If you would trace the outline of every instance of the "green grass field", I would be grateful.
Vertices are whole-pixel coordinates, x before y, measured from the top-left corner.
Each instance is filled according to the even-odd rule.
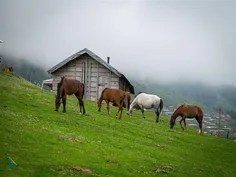
[[[236,174],[236,143],[232,141],[207,135],[199,136],[197,130],[189,128],[187,132],[183,132],[177,124],[173,130],[169,130],[169,119],[165,117],[161,117],[160,122],[156,125],[154,113],[146,112],[146,120],[141,119],[141,112],[137,111],[133,111],[132,117],[127,116],[124,110],[122,120],[115,119],[116,107],[112,107],[110,118],[106,113],[106,106],[102,106],[102,111],[99,113],[95,102],[85,101],[85,106],[87,113],[91,116],[84,116],[79,114],[79,109],[76,98],[73,96],[68,97],[67,106],[67,113],[62,113],[62,107],[59,112],[54,112],[54,93],[42,89],[10,73],[0,71],[0,134],[1,138],[0,153],[0,177],[23,176],[47,177],[56,176],[85,176],[89,175],[98,176],[176,176],[217,176],[234,177]],[[7,162],[7,157],[12,158],[18,166],[11,168]]]

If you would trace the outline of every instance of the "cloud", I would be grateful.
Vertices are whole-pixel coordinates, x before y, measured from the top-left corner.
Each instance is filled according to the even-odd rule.
[[[142,0],[132,1],[117,0],[83,1],[72,0],[68,1],[62,0],[44,0],[40,1],[32,0],[4,0],[0,2],[0,38],[5,42],[0,47],[1,52],[10,54],[20,58],[26,58],[40,64],[44,63],[49,68],[76,52],[84,48],[88,48],[101,57],[105,59],[109,55],[111,58],[111,64],[119,70],[130,77],[141,79],[147,78],[159,81],[200,81],[210,83],[233,83],[235,73],[234,69],[236,52],[234,49],[236,38],[234,31],[236,24],[234,17],[236,14],[235,8],[236,2],[230,1],[149,1]]]

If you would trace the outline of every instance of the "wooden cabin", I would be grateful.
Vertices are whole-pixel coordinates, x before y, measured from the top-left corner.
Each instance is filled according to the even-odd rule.
[[[134,88],[127,78],[113,67],[109,63],[109,56],[106,62],[98,56],[91,51],[85,48],[69,57],[63,61],[59,63],[47,71],[50,74],[52,74],[53,80],[52,90],[55,91],[57,90],[57,83],[60,82],[62,76],[69,78],[78,80],[85,84],[85,99],[96,101],[98,97],[99,98],[102,91],[105,87],[112,88],[117,88],[130,91],[131,94],[134,94]]]

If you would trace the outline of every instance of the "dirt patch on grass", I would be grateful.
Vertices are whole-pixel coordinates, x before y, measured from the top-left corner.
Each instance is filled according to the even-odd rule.
[[[157,146],[158,148],[166,150],[167,148],[167,147],[163,145],[157,144]]]
[[[112,163],[118,163],[118,161],[114,160],[108,160],[105,162]]]
[[[72,167],[70,170],[74,172],[77,172],[89,174],[93,174],[92,170],[88,169],[86,169],[79,167]]]
[[[169,173],[169,172],[174,170],[174,168],[173,167],[169,165],[164,165],[166,166],[158,166],[154,168],[154,172],[163,173]]]
[[[81,139],[77,137],[59,137],[58,139],[62,141],[66,141],[73,142],[81,143]]]
[[[79,167],[70,167],[66,166],[68,167],[60,167],[56,170],[59,172],[65,174],[70,174],[74,173],[72,174],[78,173],[79,176],[79,173],[82,173],[90,175],[94,175],[93,171],[91,169]]]

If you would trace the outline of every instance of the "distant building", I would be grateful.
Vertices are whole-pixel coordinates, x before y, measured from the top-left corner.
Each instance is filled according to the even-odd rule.
[[[48,70],[48,74],[49,73],[53,75],[53,79],[52,90],[57,90],[57,83],[60,82],[62,76],[65,76],[67,78],[76,79],[80,81],[85,84],[85,98],[89,100],[97,100],[99,97],[102,91],[105,87],[121,89],[122,90],[128,90],[132,94],[134,94],[134,87],[130,82],[125,76],[114,68],[109,64],[110,58],[108,57],[106,62],[91,51],[85,48],[69,57]]]

